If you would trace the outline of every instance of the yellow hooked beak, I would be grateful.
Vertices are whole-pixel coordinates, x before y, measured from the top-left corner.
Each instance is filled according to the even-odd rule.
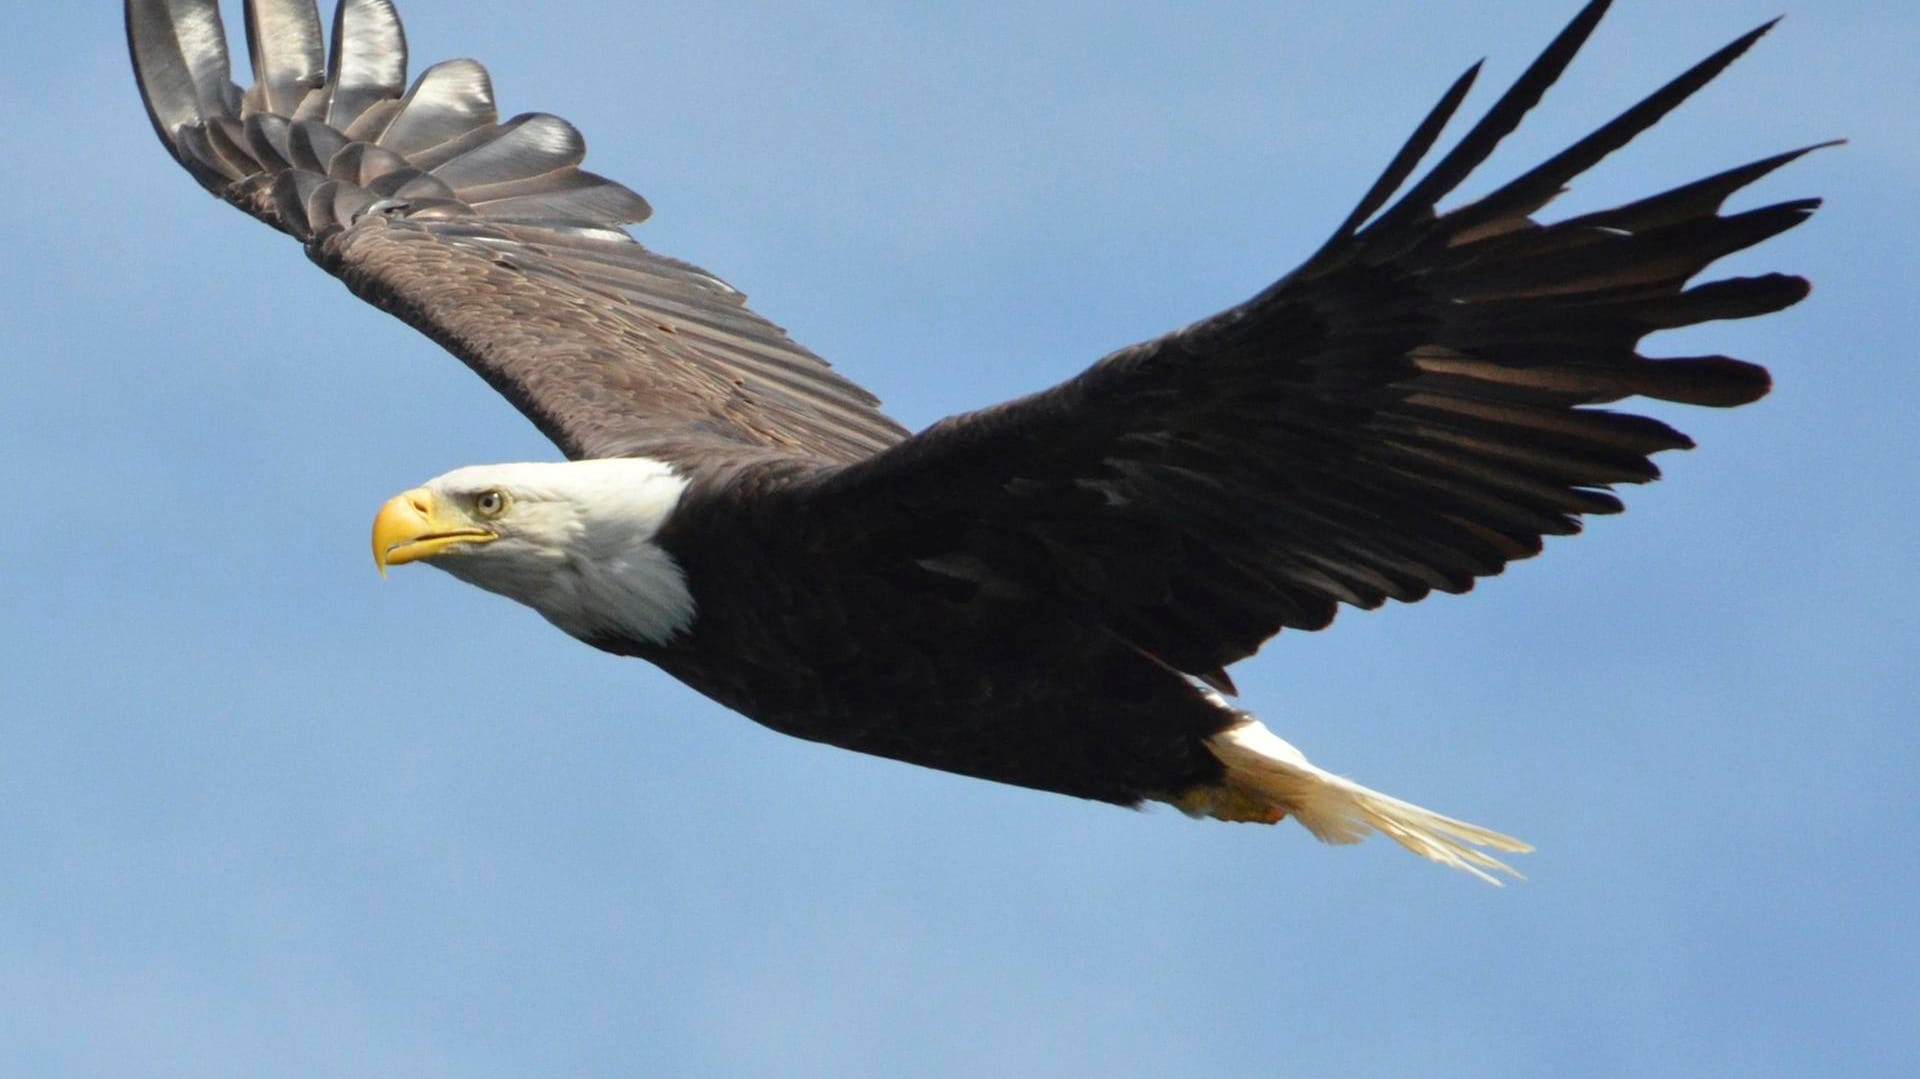
[[[443,506],[427,488],[418,488],[393,497],[381,507],[373,523],[372,542],[374,559],[383,578],[388,567],[429,558],[455,546],[490,542],[498,538],[497,533],[478,525],[458,506]]]

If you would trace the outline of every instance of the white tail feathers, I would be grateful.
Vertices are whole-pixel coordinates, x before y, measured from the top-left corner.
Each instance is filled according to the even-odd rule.
[[[1314,766],[1298,749],[1250,718],[1209,739],[1208,746],[1227,768],[1224,783],[1186,793],[1177,802],[1186,812],[1223,819],[1274,822],[1291,815],[1323,842],[1353,844],[1376,830],[1413,852],[1434,861],[1466,871],[1497,886],[1503,883],[1492,873],[1521,874],[1480,848],[1523,853],[1533,849],[1524,842],[1385,795]]]

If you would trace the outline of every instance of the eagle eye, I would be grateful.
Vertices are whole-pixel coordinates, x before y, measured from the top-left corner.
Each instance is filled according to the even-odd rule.
[[[477,513],[484,518],[496,518],[506,510],[509,504],[509,498],[504,490],[494,488],[483,492],[475,497],[474,506]]]

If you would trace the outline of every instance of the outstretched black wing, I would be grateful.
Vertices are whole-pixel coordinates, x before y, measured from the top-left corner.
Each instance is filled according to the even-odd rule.
[[[816,512],[859,525],[873,552],[945,580],[942,585],[1061,593],[1140,650],[1225,688],[1224,669],[1283,627],[1323,628],[1342,602],[1364,608],[1470,589],[1475,579],[1540,550],[1542,536],[1578,532],[1582,515],[1619,512],[1611,486],[1656,478],[1650,454],[1691,445],[1682,433],[1648,417],[1590,407],[1633,395],[1719,407],[1754,401],[1770,386],[1763,368],[1722,356],[1644,359],[1637,343],[1651,331],[1778,311],[1808,293],[1802,278],[1772,275],[1688,285],[1710,262],[1798,225],[1818,203],[1804,199],[1722,216],[1727,196],[1805,152],[1782,154],[1618,208],[1545,225],[1528,217],[1578,175],[1651,125],[1740,56],[1767,28],[1745,35],[1561,154],[1476,202],[1440,214],[1435,206],[1484,160],[1564,69],[1608,5],[1589,5],[1463,139],[1389,207],[1472,83],[1471,70],[1453,86],[1331,240],[1298,270],[1250,301],[1164,337],[1116,352],[1073,380],[1031,397],[945,421],[886,452],[823,477],[811,492]]]
[[[405,38],[391,0],[340,0],[328,56],[314,0],[247,0],[243,13],[256,84],[243,92],[232,83],[218,0],[125,0],[127,31],[140,88],[156,130],[176,159],[209,191],[303,241],[310,256],[364,299],[412,324],[469,364],[572,457],[617,456],[691,445],[755,447],[844,461],[860,459],[904,436],[905,432],[877,410],[878,401],[744,306],[744,296],[703,270],[647,251],[620,228],[648,216],[647,202],[620,184],[583,170],[584,140],[560,117],[530,113],[499,123],[488,74],[476,61],[456,60],[430,67],[408,88]]]

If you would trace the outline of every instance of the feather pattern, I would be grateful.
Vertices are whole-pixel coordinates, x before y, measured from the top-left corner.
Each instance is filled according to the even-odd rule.
[[[487,71],[471,59],[434,64],[407,89],[405,34],[391,0],[342,0],[334,13],[331,54],[323,55],[321,21],[313,0],[246,0],[244,20],[256,84],[243,94],[230,83],[226,42],[216,0],[125,0],[129,41],[142,94],[161,140],[205,188],[306,243],[309,256],[375,305],[398,315],[451,350],[507,396],[571,457],[684,453],[693,446],[748,454],[787,453],[834,461],[858,460],[905,437],[872,397],[747,308],[742,295],[698,268],[646,251],[621,229],[648,217],[648,203],[624,186],[582,168],[586,141],[561,117],[531,112],[500,123]]]
[[[815,510],[835,522],[861,521],[878,549],[901,546],[937,564],[961,560],[1036,589],[1058,585],[1128,644],[1194,677],[1209,677],[1283,628],[1322,629],[1342,604],[1364,608],[1470,589],[1476,579],[1539,551],[1543,536],[1577,533],[1582,518],[1623,508],[1611,487],[1658,477],[1650,454],[1692,445],[1682,433],[1647,417],[1590,407],[1634,396],[1725,407],[1758,399],[1770,385],[1764,369],[1726,356],[1646,358],[1637,346],[1651,331],[1777,311],[1807,294],[1804,280],[1779,274],[1690,285],[1712,262],[1799,225],[1819,203],[1808,198],[1722,215],[1727,197],[1808,151],[1781,154],[1611,210],[1544,225],[1528,217],[1568,182],[1665,115],[1746,51],[1768,27],[1744,35],[1560,154],[1477,201],[1447,212],[1434,204],[1467,178],[1555,82],[1608,5],[1595,0],[1434,167],[1382,211],[1454,111],[1474,71],[1455,83],[1329,242],[1298,270],[1246,303],[1171,334],[1112,354],[1075,379],[1025,399],[948,420],[878,456],[812,480]]]

